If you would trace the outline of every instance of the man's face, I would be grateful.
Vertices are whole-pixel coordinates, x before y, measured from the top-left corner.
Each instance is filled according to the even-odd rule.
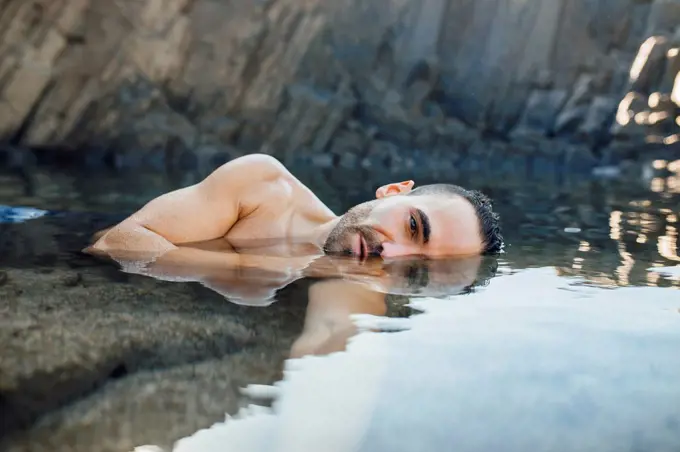
[[[377,192],[377,199],[356,206],[343,215],[329,236],[325,244],[325,251],[332,254],[344,254],[364,258],[368,255],[387,257],[414,255],[421,255],[430,257],[441,256],[463,256],[481,254],[483,247],[478,218],[474,208],[463,196],[447,194],[430,194],[414,196],[404,196],[411,190],[413,183],[409,181],[380,187]]]

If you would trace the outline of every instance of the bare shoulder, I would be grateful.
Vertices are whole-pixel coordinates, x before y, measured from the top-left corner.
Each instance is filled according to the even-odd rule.
[[[157,249],[167,245],[210,240],[222,237],[241,217],[256,209],[264,198],[263,194],[280,180],[287,177],[288,172],[280,162],[271,156],[260,154],[251,154],[233,160],[219,167],[199,183],[166,193],[150,201],[119,224],[96,235],[95,240],[105,242],[109,248],[116,247],[122,249]]]
[[[264,154],[249,154],[226,163],[216,170],[200,184],[206,186],[205,190],[221,192],[223,195],[227,186],[232,194],[239,196],[242,201],[252,206],[265,202],[269,203],[292,203],[307,210],[315,210],[327,215],[332,214],[313,192],[284,166],[279,160],[272,156]]]
[[[291,174],[280,161],[270,155],[262,154],[250,154],[235,159],[224,164],[215,170],[199,184],[208,186],[215,185],[222,185],[228,183],[234,188],[241,185],[245,187],[254,183],[271,181],[276,179],[292,177]]]
[[[223,199],[227,197],[237,202],[240,214],[243,216],[256,209],[260,208],[264,205],[277,204],[282,208],[297,199],[306,188],[279,160],[272,156],[264,154],[249,154],[230,161],[213,171],[208,177],[198,184],[198,189],[206,196],[213,196]]]

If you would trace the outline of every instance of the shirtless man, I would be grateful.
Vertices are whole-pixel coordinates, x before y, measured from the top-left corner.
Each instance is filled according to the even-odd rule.
[[[375,199],[356,206],[338,217],[279,162],[268,155],[252,154],[234,160],[220,167],[200,183],[165,194],[151,201],[119,224],[98,234],[87,252],[106,255],[120,263],[124,271],[172,281],[193,281],[222,294],[232,302],[254,306],[265,306],[274,301],[277,290],[303,277],[322,278],[309,287],[309,300],[304,330],[291,349],[291,357],[341,350],[356,328],[351,319],[352,314],[384,315],[386,311],[385,293],[395,291],[394,275],[399,274],[403,256],[461,257],[454,262],[438,259],[446,268],[427,275],[429,286],[441,279],[448,286],[467,286],[474,280],[481,261],[480,255],[499,251],[502,243],[498,217],[487,198],[480,193],[448,185],[424,186],[414,190],[412,180],[379,187]],[[365,261],[368,256],[381,256],[384,260]]]
[[[231,161],[220,167],[198,184],[167,193],[151,201],[119,224],[99,234],[90,252],[138,252],[161,256],[186,244],[224,239],[236,248],[258,240],[284,240],[306,247],[310,254],[348,255],[362,261],[369,256],[388,258],[413,255],[430,257],[447,256],[468,256],[498,252],[503,247],[498,216],[492,209],[491,203],[483,194],[451,185],[438,184],[414,188],[413,180],[381,186],[376,193],[376,199],[357,205],[341,216],[336,215],[278,161],[269,155],[252,154]]]

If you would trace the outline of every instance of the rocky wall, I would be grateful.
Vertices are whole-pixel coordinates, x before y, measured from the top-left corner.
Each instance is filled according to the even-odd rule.
[[[6,0],[0,2],[0,134],[7,144],[65,152],[86,149],[97,158],[113,158],[118,165],[173,163],[180,166],[195,158],[215,164],[246,152],[267,152],[286,160],[309,159],[320,165],[367,166],[378,164],[407,167],[423,160],[452,161],[460,155],[509,155],[536,154],[593,165],[639,156],[647,146],[673,146],[680,138],[680,0],[555,0],[550,2],[507,0],[203,0]]]

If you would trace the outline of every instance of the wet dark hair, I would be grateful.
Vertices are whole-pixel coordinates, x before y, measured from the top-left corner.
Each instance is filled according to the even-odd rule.
[[[398,293],[392,292],[387,293],[386,300],[387,308],[386,317],[408,317],[414,313],[414,309],[409,304],[413,297],[426,297],[459,296],[468,295],[474,293],[480,288],[488,286],[490,282],[497,274],[499,265],[496,256],[490,255],[483,258],[474,280],[471,284],[463,287],[447,287],[435,288],[431,290],[429,278],[418,278],[409,282],[407,290]],[[414,261],[413,265],[421,267],[425,267],[425,273],[428,271],[427,264],[434,262],[430,260],[422,260],[418,261]],[[439,271],[447,272],[445,269]]]
[[[461,196],[471,203],[475,210],[480,223],[480,233],[482,237],[483,245],[483,254],[494,254],[500,252],[503,246],[503,238],[501,230],[499,215],[493,211],[492,201],[487,196],[480,192],[475,190],[469,190],[453,184],[432,184],[421,186],[408,193],[408,196],[431,195],[456,195]]]

